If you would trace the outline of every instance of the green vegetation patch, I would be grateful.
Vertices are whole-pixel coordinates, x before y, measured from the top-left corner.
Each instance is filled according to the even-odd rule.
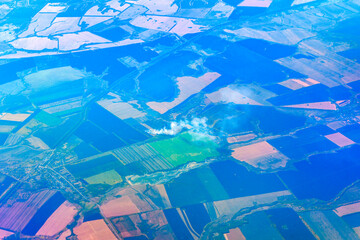
[[[110,170],[90,177],[85,178],[84,180],[90,184],[105,184],[114,185],[122,182],[122,179],[120,175],[114,170]]]
[[[34,118],[38,121],[43,123],[47,125],[48,126],[55,126],[61,124],[62,120],[59,118],[48,113],[44,111],[40,111]]]
[[[206,136],[190,134],[191,133],[182,133],[173,138],[159,141],[148,144],[161,154],[175,167],[192,161],[196,162],[200,162],[205,160],[206,158],[218,156],[219,154],[216,148],[216,143],[210,138]]]
[[[66,166],[67,170],[73,175],[78,178],[87,178],[112,170],[118,171],[122,169],[124,167],[123,166],[118,159],[114,156],[110,154],[111,155],[107,155],[103,156],[90,160],[85,161],[77,164],[69,165]]]

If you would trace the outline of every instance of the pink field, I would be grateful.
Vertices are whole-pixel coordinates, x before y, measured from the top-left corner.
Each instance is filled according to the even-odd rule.
[[[4,238],[9,236],[15,233],[8,231],[0,229],[0,239],[4,239]]]
[[[229,233],[224,234],[224,238],[227,240],[246,240],[245,236],[244,236],[239,228],[233,228],[235,229],[230,229]]]
[[[296,90],[302,88],[311,86],[317,84],[319,84],[319,82],[310,78],[304,80],[296,79],[291,79],[278,83],[281,85],[293,90]]]
[[[108,202],[101,206],[101,210],[104,215],[104,216],[108,217],[121,216],[139,213],[140,211],[130,198],[129,196],[122,196],[124,197],[117,198]]]
[[[336,130],[347,125],[346,121],[335,121],[333,122],[332,122],[326,125],[328,126],[328,127],[334,130]]]
[[[340,147],[342,147],[350,145],[356,143],[342,134],[340,133],[333,133],[335,134],[326,135],[325,137]]]
[[[354,213],[360,212],[360,202],[356,202],[358,203],[355,203],[339,207],[334,210],[335,213],[340,217]]]
[[[0,114],[0,119],[3,120],[11,121],[22,122],[28,118],[31,114],[22,114],[18,113],[14,114],[10,113],[4,113]]]
[[[266,8],[270,6],[272,2],[272,0],[245,0],[239,4],[238,5],[238,6],[245,7],[266,7]]]
[[[74,228],[73,231],[77,236],[79,240],[114,240],[118,239],[115,236],[108,227],[102,218],[101,220],[96,220],[83,223],[81,225]]]
[[[286,166],[288,159],[286,156],[281,153],[275,148],[265,141],[260,142],[240,147],[234,148],[231,156],[238,160],[245,162],[254,167],[266,170],[267,169],[273,169],[282,168]]]
[[[104,216],[108,217],[108,218],[117,216],[121,216],[135,214],[155,210],[157,209],[156,205],[148,198],[144,199],[146,197],[137,192],[146,190],[141,186],[139,186],[139,189],[135,190],[131,188],[127,188],[120,191],[114,196],[118,198],[113,198],[106,201],[99,207]]]
[[[287,105],[282,107],[293,108],[298,108],[309,109],[326,110],[337,110],[337,106],[329,101],[325,102],[320,102],[308,103],[293,105]]]
[[[65,201],[47,220],[44,224],[39,230],[36,235],[39,235],[52,236],[58,233],[62,230],[69,224],[73,221],[73,217],[76,215],[77,211],[74,205],[73,205],[67,201]]]
[[[233,154],[232,152],[232,157],[233,157],[238,160],[245,161],[249,161],[249,160],[261,157],[278,152],[275,148],[265,141],[261,142],[260,142],[245,146],[241,147],[235,148]]]
[[[43,191],[38,193],[33,194],[27,193],[19,193],[16,197],[17,200],[11,200],[16,198],[15,197],[10,200],[5,204],[0,207],[0,227],[5,229],[9,229],[15,231],[21,231],[27,224],[35,214],[40,207],[56,192],[54,191]]]

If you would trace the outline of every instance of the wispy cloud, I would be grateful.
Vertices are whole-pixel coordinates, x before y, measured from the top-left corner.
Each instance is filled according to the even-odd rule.
[[[175,121],[170,123],[170,127],[168,128],[165,127],[160,129],[151,129],[147,132],[153,135],[175,135],[185,129],[190,130],[190,132],[199,134],[204,135],[204,134],[209,135],[209,129],[207,123],[207,118],[203,117],[205,118],[194,118],[191,120],[182,120],[175,122]]]

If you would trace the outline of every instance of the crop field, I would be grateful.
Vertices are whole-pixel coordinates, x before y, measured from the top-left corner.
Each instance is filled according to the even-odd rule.
[[[256,205],[266,204],[270,204],[278,202],[281,199],[287,198],[291,199],[291,194],[289,191],[285,190],[286,191],[280,191],[262,194],[243,197],[229,199],[218,201],[213,202],[213,204],[216,210],[216,213],[217,217],[221,217],[227,215],[231,215],[241,210],[241,209],[248,208],[252,207]]]
[[[122,101],[120,97],[118,95],[111,93],[109,93],[106,97],[97,102],[98,104],[117,117],[123,120],[125,119],[132,118],[137,118],[142,117],[146,115],[146,113],[140,111],[133,106],[129,103]]]
[[[343,135],[344,134],[338,133],[333,133],[335,134],[331,134],[324,136],[328,139],[340,147],[342,147],[354,144],[355,142]]]
[[[168,139],[150,143],[149,145],[161,154],[175,167],[182,165],[189,162],[202,162],[207,158],[214,157],[220,155],[216,149],[216,144],[209,137],[205,136],[200,139],[196,139],[196,135],[195,137],[188,133],[184,133],[172,138]]]
[[[89,144],[97,150],[102,152],[112,150],[112,149],[121,147],[125,145],[126,144],[113,134],[112,133],[108,133],[102,129],[91,122],[90,121],[86,121],[75,131],[75,135],[83,140],[85,143]]]
[[[57,116],[61,115],[65,115],[65,114],[80,110],[82,105],[82,96],[77,97],[71,98],[70,98],[63,100],[58,101],[42,105],[39,107],[48,113]]]
[[[44,111],[40,111],[34,118],[35,119],[38,121],[43,123],[48,126],[54,126],[58,125],[62,122],[60,118],[54,116]]]
[[[99,151],[93,147],[89,144],[85,142],[83,142],[74,148],[74,150],[78,157],[80,159],[92,156],[97,154],[101,152]]]
[[[336,208],[334,211],[337,215],[341,217],[345,215],[348,215],[360,212],[360,202],[356,202],[356,203],[346,205]]]
[[[13,202],[11,201],[5,204],[0,207],[0,227],[6,229],[14,231],[21,231],[31,226],[33,230],[37,231],[46,220],[50,216],[46,216],[52,213],[58,206],[54,210],[51,206],[55,206],[60,198],[56,195],[54,191],[45,190],[41,192],[30,195],[26,199],[22,199],[18,201]],[[47,208],[45,207],[49,206],[51,207],[45,210],[47,211],[42,213],[38,211],[42,208]],[[34,236],[36,233],[34,231]],[[55,205],[52,204],[55,203]]]
[[[308,211],[299,213],[300,217],[304,220],[311,230],[321,239],[327,239],[331,240],[340,239],[358,239],[356,233],[339,217],[335,213],[331,211]]]
[[[74,216],[76,215],[77,211],[74,205],[67,201],[66,201],[60,205],[46,221],[38,231],[35,235],[39,235],[52,236],[58,233],[65,228],[69,224],[73,221]]]
[[[52,196],[41,206],[22,231],[24,234],[29,235],[35,235],[40,229],[47,220],[65,201],[65,199],[62,195],[61,193],[57,192]]]
[[[296,170],[280,171],[278,174],[279,176],[299,199],[310,198],[316,198],[324,200],[328,200],[333,198],[346,186],[360,178],[359,167],[357,164],[355,156],[359,156],[360,150],[359,146],[355,145],[342,149],[334,153],[321,154],[310,157],[308,161],[301,161],[294,164]],[[322,166],[326,162],[326,169]],[[344,170],[339,171],[340,167]],[[346,168],[342,167],[346,164]],[[316,182],[314,180],[316,176]]]
[[[274,239],[278,240],[283,239],[281,235],[272,225],[272,223],[267,216],[265,212],[262,211],[251,214],[246,219],[248,223],[240,226],[241,231],[247,239],[254,239],[258,238],[263,239]]]
[[[275,148],[269,144],[265,141],[247,145],[233,149],[232,157],[240,161],[243,161],[255,167],[258,167],[262,169],[274,168],[285,167],[287,162],[288,158],[282,154]]]
[[[0,239],[4,239],[4,238],[9,236],[15,233],[12,233],[14,232],[3,230],[4,229],[0,229]]]
[[[84,180],[90,184],[106,184],[113,185],[119,183],[120,183],[123,181],[120,175],[114,170],[110,170],[108,171],[94,175],[90,177],[85,178]]]
[[[134,128],[101,106],[97,104],[93,104],[89,113],[88,120],[83,123],[75,132],[76,137],[77,136],[86,142],[92,145],[97,149],[103,152],[111,150],[131,144],[143,141],[147,139],[150,136],[144,132]]]
[[[198,168],[190,172],[185,173],[179,177],[170,182],[165,184],[166,193],[173,207],[176,207],[188,205],[195,204],[199,202],[212,201],[220,200],[229,198],[229,196],[222,185],[213,172],[209,167],[201,167],[203,168]]]
[[[146,198],[134,190],[129,190],[125,189],[118,192],[117,197],[109,200],[102,204],[100,208],[103,215],[108,218],[112,217],[129,215],[154,210],[155,204],[148,198]]]
[[[79,163],[71,165],[67,165],[66,167],[70,173],[79,178],[87,178],[104,172],[112,170],[116,170],[122,167],[123,166],[117,158],[110,154],[111,155],[107,155],[99,157]]]
[[[343,216],[342,218],[350,227],[355,228],[359,228],[360,226],[360,213],[353,213],[355,214],[351,214]]]
[[[139,162],[148,172],[152,172],[162,170],[168,169],[172,168],[172,164],[170,164],[168,160],[154,149],[148,144],[144,144],[140,145],[133,145],[119,149],[113,150],[114,154],[118,157],[123,164],[130,164],[134,162]]]
[[[0,175],[0,198],[15,181],[14,179],[5,175],[1,174]]]
[[[111,220],[117,229],[121,234],[122,237],[126,239],[141,239],[141,235],[146,234],[154,237],[151,239],[174,239],[172,232],[163,211],[159,210],[154,210],[156,211],[151,211],[143,213],[124,216],[113,218]],[[147,224],[148,228],[143,227],[144,224]]]
[[[78,120],[76,116],[72,118],[68,119],[55,127],[43,128],[42,128],[33,135],[39,138],[49,146],[49,147],[54,148],[59,142],[78,121]],[[38,124],[35,124],[30,127],[30,132],[32,129],[36,129],[37,125]]]
[[[231,161],[225,161],[221,162],[212,162],[210,166],[215,175],[231,198],[241,197],[261,194],[274,192],[279,191],[286,190],[285,186],[275,174],[271,173],[259,174],[252,172],[248,171],[245,167],[240,165],[235,162]]]
[[[115,240],[268,240],[360,240],[360,36],[358,31],[360,24],[360,0],[71,0],[57,1],[35,0],[0,0],[0,179],[0,239]]]
[[[289,208],[278,208],[274,209],[270,209],[266,211],[267,214],[272,223],[272,226],[275,226],[278,231],[280,232],[284,239],[295,240],[304,240],[302,239],[314,240],[316,239],[311,233],[301,220],[298,215],[293,209]]]
[[[105,239],[110,240],[114,240],[118,239],[115,236],[108,227],[102,218],[101,220],[96,220],[82,223],[81,225],[74,228],[74,232],[79,240],[87,240],[91,239],[96,240],[100,240]]]

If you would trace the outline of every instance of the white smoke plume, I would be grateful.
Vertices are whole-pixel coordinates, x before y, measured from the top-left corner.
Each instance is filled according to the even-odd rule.
[[[170,124],[170,128],[155,129],[148,130],[148,134],[149,133],[153,135],[175,135],[182,131],[183,129],[187,129],[191,131],[189,132],[205,135],[209,135],[209,129],[207,123],[207,118],[203,117],[205,118],[193,118],[191,121],[187,120],[181,120],[177,122],[171,122]]]

